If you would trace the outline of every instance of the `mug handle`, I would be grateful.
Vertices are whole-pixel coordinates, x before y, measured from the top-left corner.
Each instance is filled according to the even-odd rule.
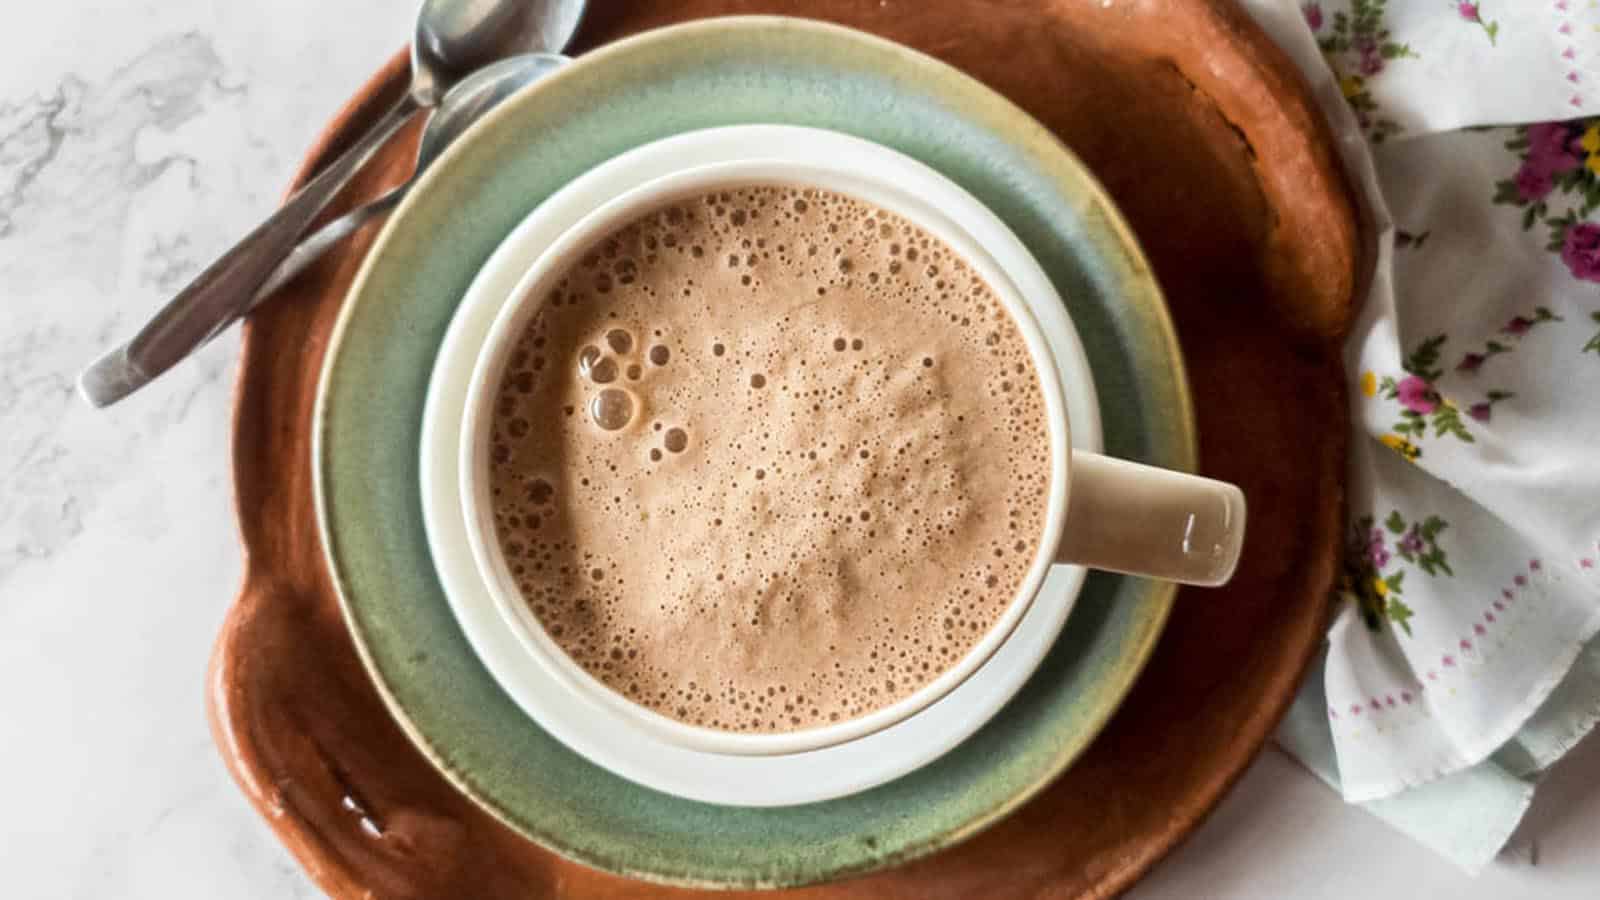
[[[1072,457],[1066,525],[1056,556],[1057,562],[1193,585],[1218,586],[1228,582],[1239,559],[1246,524],[1246,503],[1242,491],[1232,484],[1091,453],[1074,451]]]

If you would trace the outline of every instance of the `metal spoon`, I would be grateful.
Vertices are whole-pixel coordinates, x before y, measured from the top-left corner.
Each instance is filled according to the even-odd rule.
[[[90,404],[102,408],[132,393],[199,348],[251,306],[260,287],[290,253],[307,227],[349,180],[415,112],[438,105],[445,93],[474,69],[518,53],[561,51],[571,39],[584,10],[586,0],[421,0],[411,50],[412,83],[407,94],[358,141],[285,202],[282,207],[203,272],[154,316],[129,342],[97,359],[78,378],[79,391]]]
[[[300,242],[256,294],[250,305],[254,308],[328,252],[333,247],[371,220],[388,212],[400,202],[431,163],[471,125],[506,98],[570,61],[566,56],[540,53],[517,56],[491,64],[470,74],[446,94],[430,118],[420,141],[414,171],[410,177],[381,196],[326,224]]]

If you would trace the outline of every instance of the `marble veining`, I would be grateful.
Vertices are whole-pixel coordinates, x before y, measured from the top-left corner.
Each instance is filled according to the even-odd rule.
[[[0,896],[24,898],[304,898],[318,893],[240,796],[221,764],[206,729],[201,690],[212,639],[241,576],[228,477],[229,392],[238,339],[228,333],[146,391],[107,411],[91,411],[74,396],[73,381],[83,363],[139,325],[161,302],[270,209],[307,144],[344,98],[404,40],[414,3],[399,0],[121,1],[10,4],[7,53],[0,56],[0,798]],[[1500,867],[1474,883],[1336,798],[1278,756],[1269,753],[1206,827],[1134,894],[1139,897],[1429,895],[1449,890],[1464,900],[1545,890],[1564,897],[1588,896],[1600,869]],[[1600,823],[1600,751],[1579,749],[1567,790],[1553,790],[1540,839],[1547,859],[1572,858]]]
[[[309,141],[350,92],[402,42],[411,5],[377,0],[343,2],[331,27],[307,27],[332,11],[306,0],[278,3],[271,18],[241,4],[32,4],[19,17],[42,32],[0,60],[0,710],[0,790],[7,799],[0,821],[0,897],[313,897],[317,892],[240,796],[210,743],[201,691],[211,643],[241,575],[227,469],[230,390],[238,336],[226,334],[144,393],[97,414],[79,401],[72,386],[80,366],[131,331],[272,206]]]
[[[233,113],[249,99],[246,87],[224,84],[224,66],[210,39],[193,32],[160,38],[98,84],[67,74],[49,94],[6,102],[1,140],[0,280],[22,300],[0,346],[0,416],[30,420],[44,429],[8,429],[0,441],[0,459],[6,462],[0,490],[10,500],[0,507],[0,586],[22,560],[45,557],[82,530],[82,519],[108,475],[100,460],[73,451],[73,431],[96,422],[83,416],[71,391],[75,366],[137,323],[139,314],[194,274],[221,235],[192,236],[185,221],[161,212],[175,200],[192,202],[219,195],[222,181],[176,138],[201,117]],[[124,434],[121,455],[137,457],[141,445],[187,415],[198,393],[217,384],[229,351],[225,341],[158,394],[155,414]],[[85,313],[74,328],[59,315],[65,309]],[[91,298],[118,300],[91,304]]]

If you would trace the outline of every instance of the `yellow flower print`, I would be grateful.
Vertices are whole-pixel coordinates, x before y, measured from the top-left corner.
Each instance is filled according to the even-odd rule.
[[[1395,434],[1386,434],[1380,438],[1381,442],[1409,461],[1414,462],[1421,456],[1421,450],[1407,439]]]
[[[1340,79],[1339,84],[1342,94],[1347,100],[1361,93],[1364,85],[1364,81],[1360,76],[1350,75]]]
[[[1389,587],[1383,579],[1376,576],[1371,579],[1372,589],[1379,598],[1386,597],[1389,591]]]
[[[1600,176],[1600,123],[1589,127],[1584,133],[1580,141],[1580,146],[1588,153],[1584,164],[1588,169]]]
[[[1362,394],[1367,397],[1371,397],[1375,396],[1377,388],[1377,380],[1375,375],[1371,370],[1363,372],[1360,378],[1359,387]]]

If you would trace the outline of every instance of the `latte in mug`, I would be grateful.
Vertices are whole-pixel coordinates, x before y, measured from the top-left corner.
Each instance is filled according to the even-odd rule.
[[[590,674],[638,704],[688,724],[747,733],[784,732],[838,723],[890,705],[915,692],[961,660],[1011,605],[1038,551],[1049,489],[1051,450],[1039,377],[1020,332],[990,287],[949,247],[906,219],[839,193],[756,185],[657,208],[596,243],[558,280],[517,343],[495,398],[489,462],[495,536],[527,604],[552,638]]]

